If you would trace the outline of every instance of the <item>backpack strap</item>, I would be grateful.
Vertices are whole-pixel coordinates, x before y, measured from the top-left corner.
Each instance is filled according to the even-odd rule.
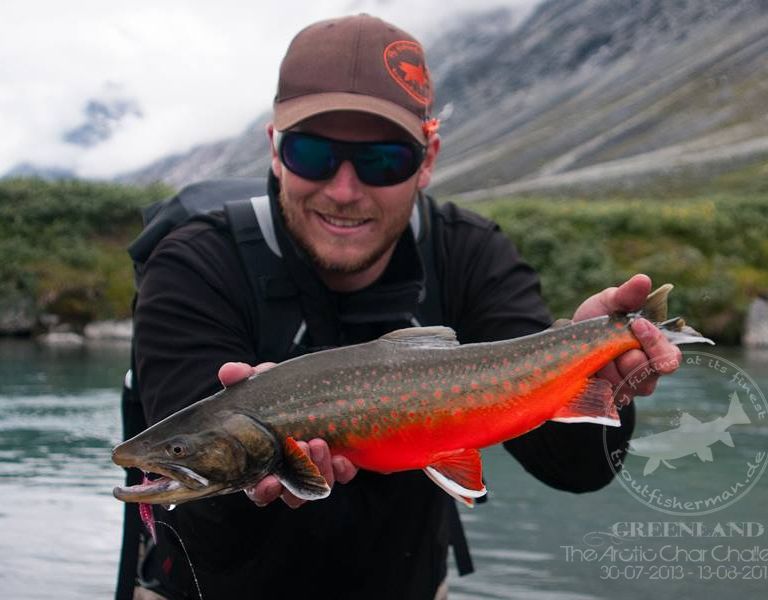
[[[420,193],[410,220],[410,225],[422,260],[425,277],[425,283],[422,296],[419,303],[418,314],[413,325],[418,326],[425,325],[444,325],[444,314],[441,285],[442,273],[442,263],[439,242],[431,216],[429,202],[424,194]]]
[[[299,289],[286,273],[276,235],[268,195],[247,199],[235,200],[225,203],[225,212],[245,271],[250,284],[253,297],[257,304],[259,337],[257,350],[260,359],[266,361],[280,361],[292,355],[306,331],[299,300]],[[286,336],[286,330],[290,330],[293,334]]]

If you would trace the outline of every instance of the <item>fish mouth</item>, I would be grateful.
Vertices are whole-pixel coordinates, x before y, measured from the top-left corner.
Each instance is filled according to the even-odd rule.
[[[142,483],[130,486],[118,486],[113,489],[114,498],[126,502],[135,502],[149,504],[178,504],[189,501],[203,498],[221,493],[228,486],[220,483],[212,483],[206,478],[185,466],[171,463],[160,465],[131,465],[139,468],[146,474]]]

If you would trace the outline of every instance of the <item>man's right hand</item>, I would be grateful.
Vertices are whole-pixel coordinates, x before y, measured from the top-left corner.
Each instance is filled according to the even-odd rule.
[[[325,440],[317,438],[309,441],[298,441],[297,443],[316,465],[330,487],[337,481],[344,484],[352,480],[359,470],[346,458],[342,456],[332,456],[329,448]],[[305,500],[298,498],[286,489],[274,475],[268,475],[256,484],[245,488],[246,495],[258,506],[265,506],[278,498],[282,499],[290,508],[297,508],[304,504]],[[243,363],[230,362],[223,365],[220,369],[218,375],[222,384],[227,387],[255,374],[261,373],[275,366],[275,363],[268,362],[253,366]]]

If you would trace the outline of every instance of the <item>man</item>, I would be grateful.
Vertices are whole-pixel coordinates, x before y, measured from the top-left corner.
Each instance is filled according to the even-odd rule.
[[[445,324],[455,328],[461,343],[517,337],[547,328],[551,319],[540,297],[537,278],[494,224],[451,205],[440,207],[422,193],[431,177],[441,145],[436,122],[431,119],[432,89],[420,45],[406,33],[373,17],[362,15],[315,24],[296,35],[282,63],[269,136],[272,144],[269,202],[273,243],[280,256],[280,273],[264,284],[276,288],[278,300],[298,303],[303,319],[290,354],[260,356],[260,327],[273,315],[247,293],[249,283],[224,217],[191,223],[166,236],[147,262],[135,312],[136,358],[140,395],[150,424],[218,389],[220,380],[226,386],[287,357],[317,348],[363,342],[403,326]],[[445,591],[447,544],[457,543],[455,502],[418,471],[386,475],[359,471],[343,457],[333,457],[322,439],[301,442],[330,484],[341,482],[324,501],[302,503],[270,476],[242,493],[188,503],[163,516],[179,533],[181,543],[162,526],[158,543],[142,569],[147,585],[166,598],[196,598],[198,582],[203,598],[433,598]],[[600,488],[613,477],[604,455],[601,427],[549,423],[504,445],[532,474],[554,487],[579,492]],[[639,320],[633,326],[645,350],[625,353],[600,374],[613,383],[648,359],[661,372],[673,371],[680,354],[649,323]],[[580,305],[574,320],[640,307],[650,288],[648,277],[636,276],[620,287],[605,290]],[[608,432],[611,449],[624,449],[633,425],[632,405],[622,411],[623,427]],[[639,393],[651,393],[656,378],[648,378]],[[192,576],[181,541],[195,570]]]

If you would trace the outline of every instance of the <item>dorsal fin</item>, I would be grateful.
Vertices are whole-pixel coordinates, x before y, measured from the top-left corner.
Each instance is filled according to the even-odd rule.
[[[701,421],[685,411],[681,416],[680,420],[679,429],[681,430],[692,429],[690,428],[696,429],[703,424]]]
[[[405,344],[409,346],[423,348],[442,348],[453,347],[459,345],[454,329],[443,326],[430,326],[428,327],[415,327],[396,330],[388,333],[381,337],[380,340],[400,344]]]
[[[664,322],[667,318],[667,298],[674,286],[667,282],[649,294],[646,299],[645,303],[641,310],[641,315],[645,318],[655,323]]]

